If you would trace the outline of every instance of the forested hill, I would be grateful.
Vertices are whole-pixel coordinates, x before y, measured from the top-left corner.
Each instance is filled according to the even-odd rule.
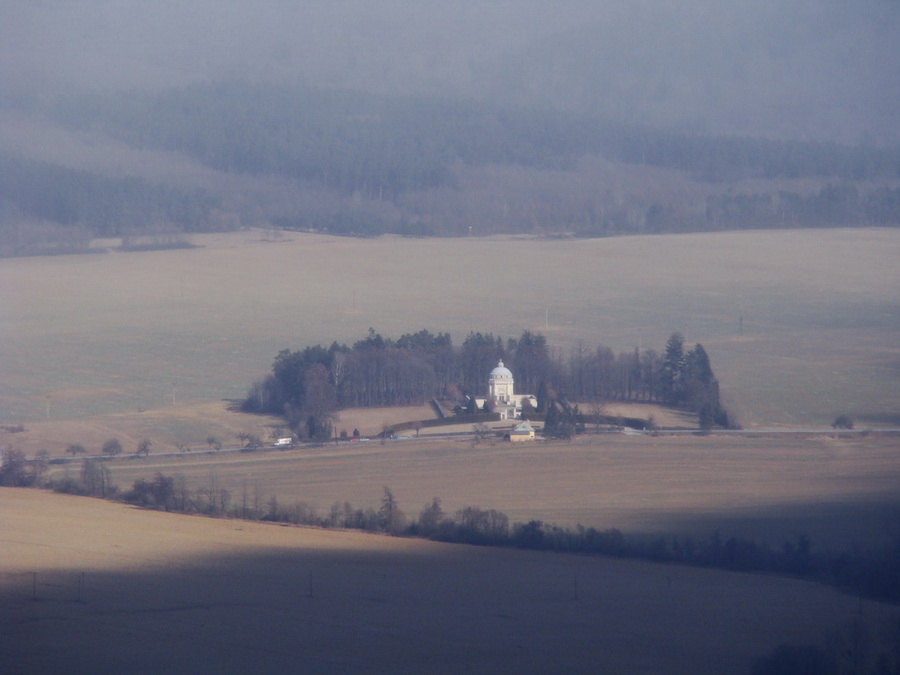
[[[546,235],[603,236],[617,234],[763,228],[850,226],[897,226],[900,222],[900,149],[710,135],[610,121],[578,113],[436,97],[390,95],[230,80],[148,92],[75,94],[48,102],[18,102],[20,108],[73,138],[107,144],[130,159],[84,161],[75,142],[70,153],[47,160],[8,151],[0,156],[0,255],[13,255],[79,249],[90,237],[192,232],[258,226],[367,236],[385,233],[448,236],[527,232]],[[171,176],[146,174],[141,155],[190,167]]]

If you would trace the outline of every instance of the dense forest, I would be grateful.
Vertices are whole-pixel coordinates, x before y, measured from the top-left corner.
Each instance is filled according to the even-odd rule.
[[[516,392],[537,394],[537,413],[562,426],[575,425],[573,413],[578,402],[601,408],[604,400],[659,402],[696,412],[701,427],[728,426],[728,416],[720,402],[718,385],[707,352],[700,343],[688,349],[682,334],[672,333],[662,354],[650,349],[617,354],[603,345],[590,349],[581,344],[567,354],[549,345],[543,335],[525,330],[519,338],[504,339],[491,333],[471,332],[457,349],[448,334],[424,330],[395,339],[385,338],[370,328],[368,336],[349,347],[335,342],[329,347],[318,345],[294,351],[283,350],[275,357],[271,373],[251,387],[242,407],[245,411],[283,415],[300,438],[331,438],[331,413],[339,408],[422,404],[436,398],[471,414],[490,411],[471,407],[475,397],[485,395],[488,375],[501,359],[514,375]]]
[[[897,226],[900,222],[900,149],[893,147],[853,147],[840,144],[713,135],[604,120],[581,113],[463,99],[394,95],[229,80],[147,92],[72,94],[49,101],[20,101],[17,105],[75,133],[105,139],[133,150],[185,157],[197,168],[196,180],[141,177],[139,169],[88,168],[26,158],[10,152],[0,155],[0,256],[81,250],[90,237],[195,232],[255,226],[367,236],[388,233],[447,236],[526,232],[547,235],[602,236],[617,234],[724,230],[746,228]]]
[[[301,87],[292,88],[256,83],[229,82],[195,85],[154,94],[111,94],[61,100],[52,112],[60,120],[76,126],[103,129],[135,144],[181,151],[214,168],[237,173],[280,174],[321,182],[325,187],[369,197],[394,198],[405,193],[443,185],[450,179],[450,167],[457,161],[470,165],[509,164],[541,168],[571,168],[580,155],[597,154],[614,160],[682,170],[712,182],[737,178],[832,178],[839,181],[900,177],[900,156],[896,151],[872,148],[848,148],[836,144],[789,142],[706,136],[601,121],[586,116],[553,111],[504,107],[483,103],[416,97],[399,97]]]
[[[113,177],[8,155],[0,156],[0,256],[84,252],[94,237],[119,237],[126,243],[133,237],[163,237],[184,232],[181,224],[190,224],[189,232],[211,230],[210,215],[221,199],[202,189],[185,189],[146,181],[136,177]]]

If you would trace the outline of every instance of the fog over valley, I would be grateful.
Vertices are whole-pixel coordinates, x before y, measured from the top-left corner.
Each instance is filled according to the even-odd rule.
[[[900,221],[898,35],[900,9],[886,0],[856,3],[766,2],[747,4],[695,1],[677,2],[466,2],[440,5],[405,2],[209,2],[183,3],[82,2],[6,3],[2,9],[0,60],[0,256],[82,251],[94,237],[155,238],[151,246],[172,245],[174,236],[252,226],[342,234],[477,235],[508,233],[579,236],[758,228],[895,225]]]
[[[820,140],[890,142],[898,141],[900,7],[889,0],[867,0],[852,3],[766,0],[750,3],[691,0],[642,2],[565,0],[551,4],[532,0],[443,3],[363,0],[248,3],[242,0],[143,3],[87,1],[76,3],[54,1],[3,3],[2,80],[5,91],[53,93],[73,87],[137,89],[158,88],[234,78],[408,95],[435,95],[577,111],[611,119],[692,128],[710,132]]]

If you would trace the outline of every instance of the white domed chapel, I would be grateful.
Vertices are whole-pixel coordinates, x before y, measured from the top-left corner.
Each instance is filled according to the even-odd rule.
[[[501,359],[497,366],[490,372],[488,383],[488,396],[496,404],[510,403],[513,399],[514,393],[514,381],[512,373],[509,369],[505,367]]]
[[[488,394],[487,399],[475,399],[480,408],[486,401],[490,401],[494,412],[499,413],[501,420],[514,419],[521,417],[524,403],[526,399],[532,408],[537,408],[537,398],[530,394],[516,394],[514,388],[514,380],[512,372],[504,366],[503,360],[499,360],[498,364],[490,373],[488,379]]]

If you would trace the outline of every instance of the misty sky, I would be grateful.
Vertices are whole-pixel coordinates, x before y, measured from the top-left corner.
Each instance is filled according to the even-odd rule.
[[[622,119],[715,132],[855,142],[896,142],[900,137],[900,4],[895,0],[762,0],[752,3],[721,0],[469,1],[446,3],[399,0],[209,0],[140,2],[136,0],[7,0],[0,5],[0,85],[11,99],[22,93],[52,94],[80,87],[152,88],[228,78],[263,79],[393,93],[472,97],[528,106],[548,106]]]

